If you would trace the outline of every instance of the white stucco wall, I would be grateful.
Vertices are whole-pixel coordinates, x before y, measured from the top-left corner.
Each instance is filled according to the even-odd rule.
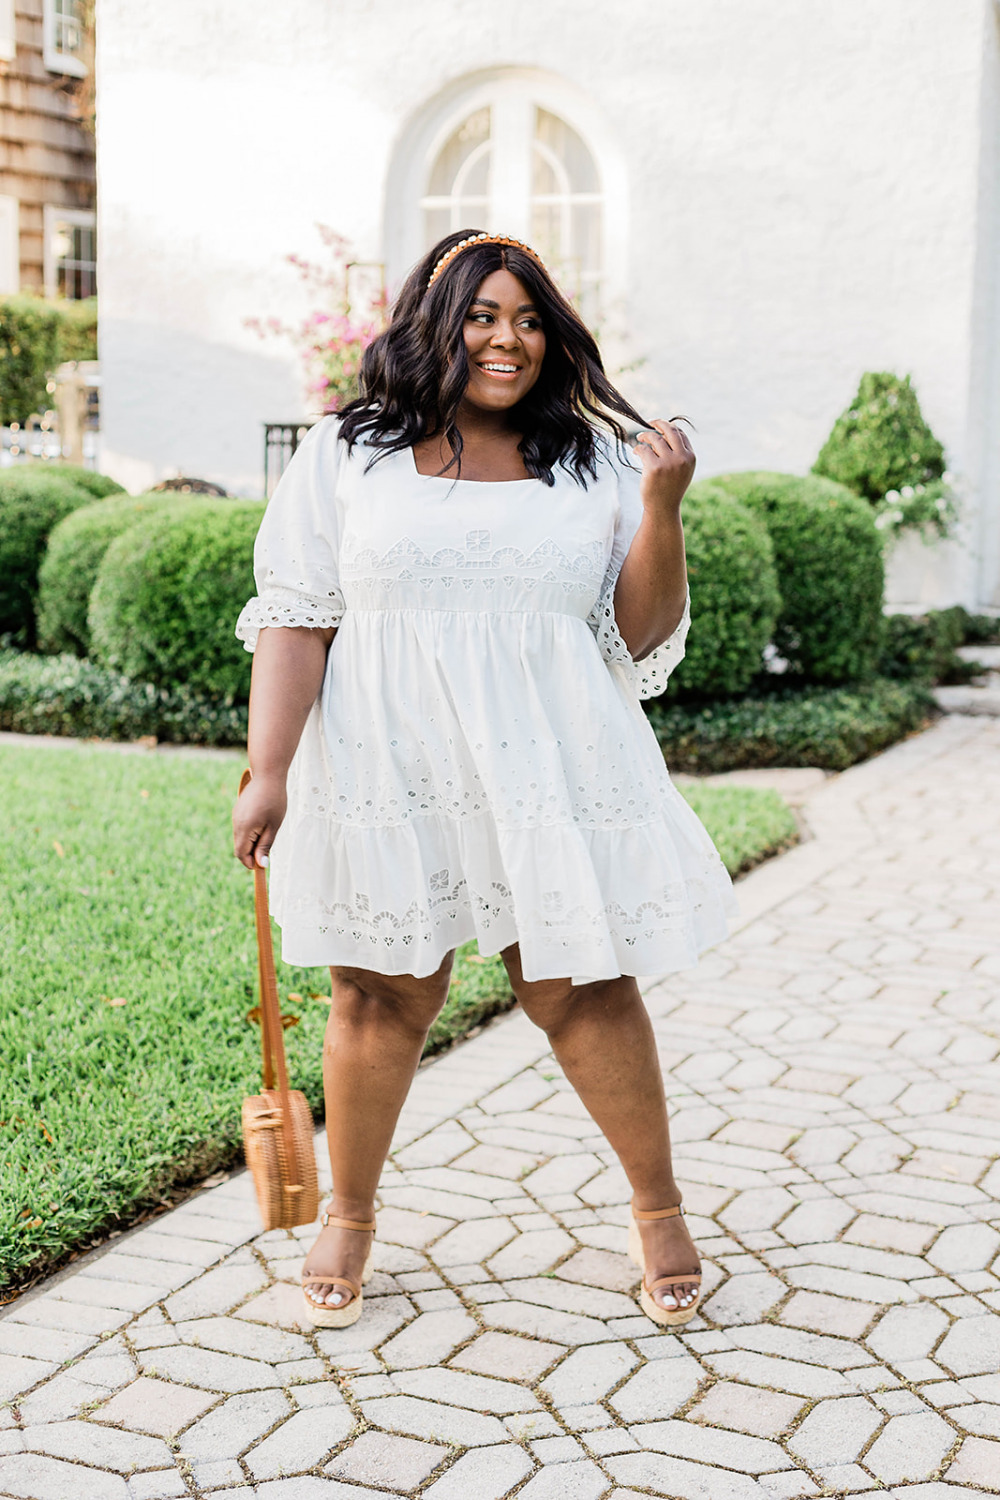
[[[406,155],[431,107],[469,75],[505,68],[539,69],[590,107],[605,163],[615,162],[613,249],[624,297],[614,313],[643,367],[623,384],[651,417],[683,410],[696,422],[701,474],[758,466],[805,470],[865,368],[913,373],[925,412],[971,492],[968,541],[934,568],[935,602],[998,600],[997,501],[996,407],[997,162],[981,149],[997,88],[993,0],[628,0],[598,0],[351,0],[171,0],[169,7],[138,7],[130,0],[99,0],[99,155],[101,331],[106,467],[133,487],[178,470],[220,480],[237,492],[261,492],[262,421],[292,419],[304,411],[295,357],[244,329],[245,317],[297,312],[301,292],[282,256],[316,249],[314,222],[327,222],[397,274],[406,258]]]

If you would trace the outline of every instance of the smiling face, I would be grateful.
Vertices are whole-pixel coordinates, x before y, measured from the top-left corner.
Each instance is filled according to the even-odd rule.
[[[486,277],[480,285],[466,315],[463,331],[469,364],[469,379],[464,400],[481,411],[500,412],[513,408],[538,381],[545,355],[546,339],[540,315],[523,283],[508,270],[499,269]]]

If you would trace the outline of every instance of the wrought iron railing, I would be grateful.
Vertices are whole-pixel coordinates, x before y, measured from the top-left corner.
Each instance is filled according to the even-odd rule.
[[[270,498],[276,485],[302,440],[314,424],[314,419],[301,422],[287,423],[265,423],[265,446],[264,459],[265,497]]]

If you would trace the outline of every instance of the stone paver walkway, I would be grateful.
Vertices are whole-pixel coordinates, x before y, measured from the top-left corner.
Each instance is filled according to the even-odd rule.
[[[624,1256],[627,1189],[621,1173],[531,1026],[517,1014],[420,1072],[382,1186],[376,1275],[357,1326],[318,1334],[298,1327],[295,1281],[312,1230],[261,1235],[246,1176],[231,1178],[12,1305],[0,1326],[0,1495],[38,1500],[138,1500],[209,1495],[232,1500],[370,1500],[419,1495],[435,1500],[624,1500],[777,1500],[878,1491],[909,1500],[951,1500],[997,1490],[1000,1479],[1000,1167],[995,1163],[1000,1115],[1000,923],[1000,724],[957,716],[822,787],[805,809],[814,838],[741,884],[744,926],[696,972],[648,987],[672,1098],[679,1166],[709,1282],[703,1312],[682,1335],[658,1332],[634,1304],[635,1273]]]

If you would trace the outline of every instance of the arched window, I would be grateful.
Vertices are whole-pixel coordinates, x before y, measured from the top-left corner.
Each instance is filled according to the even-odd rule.
[[[426,250],[445,234],[468,226],[523,238],[537,250],[590,325],[600,317],[605,271],[605,195],[596,158],[576,127],[540,97],[527,78],[499,80],[478,92],[462,111],[451,110],[424,158],[422,190],[419,198],[421,250]]]

